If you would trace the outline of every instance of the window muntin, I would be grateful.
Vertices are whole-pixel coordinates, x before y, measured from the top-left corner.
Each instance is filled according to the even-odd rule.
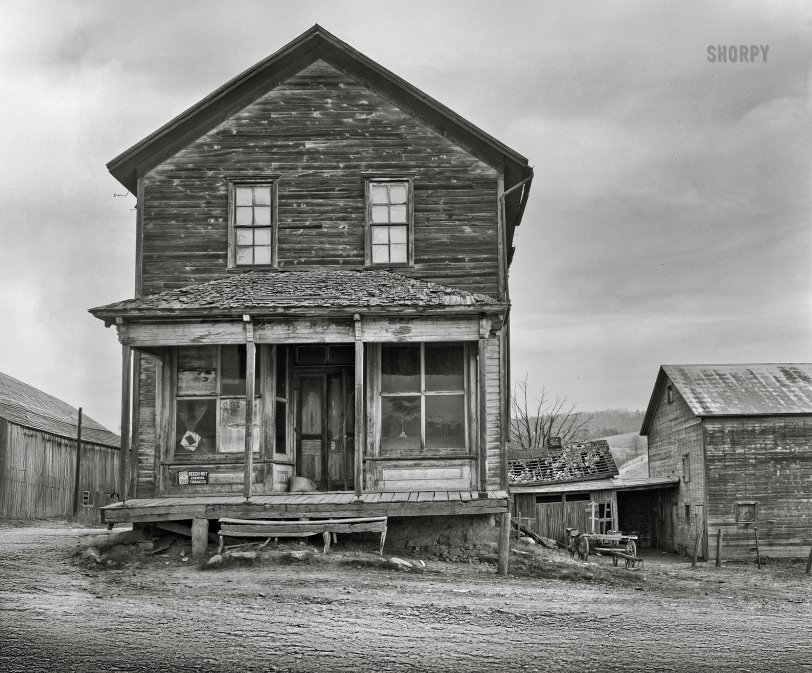
[[[410,180],[402,179],[374,179],[367,182],[368,262],[375,265],[407,264],[411,262],[410,237],[412,222],[412,184]]]
[[[380,392],[380,455],[385,456],[401,456],[420,455],[427,451],[433,454],[460,455],[467,453],[468,438],[466,398],[466,347],[460,343],[393,345],[381,345]]]
[[[274,243],[274,232],[276,224],[276,200],[275,183],[271,181],[251,183],[232,183],[230,191],[231,202],[229,228],[230,244],[230,266],[271,266],[275,264]]]
[[[175,438],[173,450],[174,457],[243,452],[245,447],[245,370],[246,346],[203,346],[178,348],[176,362],[176,389]],[[260,444],[261,400],[259,381],[260,353],[258,349],[257,354],[257,379],[254,403],[254,420],[252,436],[253,450],[258,452]]]

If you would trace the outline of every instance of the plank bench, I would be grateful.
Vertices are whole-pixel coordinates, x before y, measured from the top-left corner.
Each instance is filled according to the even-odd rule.
[[[387,517],[370,517],[368,518],[353,518],[310,520],[250,520],[226,518],[219,519],[220,525],[218,554],[224,549],[224,537],[257,537],[272,538],[289,536],[294,537],[314,535],[322,533],[324,542],[323,554],[330,550],[331,540],[336,533],[377,532],[381,534],[379,553],[382,557],[385,542],[387,527]]]

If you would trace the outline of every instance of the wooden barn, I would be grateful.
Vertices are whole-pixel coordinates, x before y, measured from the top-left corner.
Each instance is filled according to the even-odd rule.
[[[79,410],[62,401],[0,372],[0,519],[66,518],[74,515]],[[100,507],[117,501],[120,438],[89,417],[83,415],[79,469],[78,518],[87,522],[100,522]]]
[[[715,558],[718,531],[722,531],[722,559],[754,559],[757,528],[761,554],[770,557],[798,557],[806,555],[812,540],[812,364],[754,364],[746,365],[665,365],[660,368],[640,433],[648,436],[649,470],[652,477],[678,477],[679,485],[659,503],[659,514],[669,550],[681,553],[692,552],[698,533],[702,531],[701,552]]]
[[[532,531],[563,544],[567,541],[566,528],[575,528],[585,532],[605,533],[612,531],[637,534],[640,547],[658,546],[657,525],[651,514],[661,491],[673,489],[675,480],[671,477],[653,478],[636,470],[620,473],[606,439],[582,442],[572,442],[540,450],[540,455],[521,455],[522,451],[512,452],[509,461],[510,492],[513,500],[513,516]]]
[[[497,533],[496,516],[509,518],[505,449],[508,428],[509,310],[508,275],[514,231],[521,221],[533,175],[527,159],[318,26],[240,75],[112,161],[108,170],[137,197],[135,298],[90,310],[117,331],[124,356],[123,419],[126,424],[132,407],[132,449],[125,452],[122,489],[127,501],[104,510],[105,521],[193,520],[198,532],[224,516],[248,519],[391,517],[389,542],[415,548],[436,543],[439,530],[451,546],[473,549]],[[291,494],[287,488],[312,483],[317,490]]]

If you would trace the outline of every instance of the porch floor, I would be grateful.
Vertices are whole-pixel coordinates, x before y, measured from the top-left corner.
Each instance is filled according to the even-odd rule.
[[[283,493],[253,496],[249,499],[236,495],[213,495],[129,500],[112,504],[101,508],[103,523],[144,522],[196,519],[219,519],[225,517],[246,519],[320,517],[474,515],[506,513],[509,508],[509,494],[504,490],[481,492],[464,490],[460,491],[423,491],[367,492],[357,496],[351,492]]]

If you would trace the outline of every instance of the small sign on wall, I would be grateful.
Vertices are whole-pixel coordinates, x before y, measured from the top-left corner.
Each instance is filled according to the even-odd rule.
[[[187,471],[178,471],[178,485],[200,485],[209,483],[209,471],[196,470],[194,471],[191,470]]]

